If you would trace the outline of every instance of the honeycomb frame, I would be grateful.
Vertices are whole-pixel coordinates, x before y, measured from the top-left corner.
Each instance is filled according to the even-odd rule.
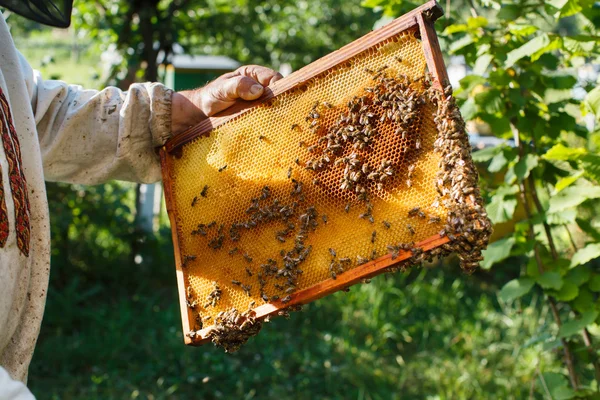
[[[191,286],[186,278],[186,266],[189,256],[182,251],[185,239],[181,231],[180,211],[176,201],[176,191],[174,183],[177,164],[182,157],[183,148],[198,139],[209,136],[225,124],[260,106],[271,104],[281,95],[294,90],[305,90],[306,85],[333,68],[338,68],[363,53],[402,34],[410,33],[419,39],[426,70],[430,73],[432,87],[443,93],[449,82],[433,24],[443,13],[436,1],[430,1],[407,14],[320,59],[267,88],[264,95],[258,100],[250,102],[241,101],[221,114],[210,118],[168,141],[160,152],[167,209],[171,224],[175,255],[180,304],[185,343],[189,345],[198,345],[206,343],[209,339],[212,326],[195,328],[196,315],[189,303],[188,294]],[[291,294],[285,303],[280,299],[272,299],[265,303],[253,308],[254,317],[259,320],[293,307],[308,303],[387,271],[397,265],[411,259],[413,252],[409,250],[400,250],[393,254],[386,254],[350,269],[331,278],[327,278]],[[416,244],[424,253],[446,245],[451,241],[449,237],[435,234],[419,240]],[[190,335],[190,331],[195,331],[195,335]]]

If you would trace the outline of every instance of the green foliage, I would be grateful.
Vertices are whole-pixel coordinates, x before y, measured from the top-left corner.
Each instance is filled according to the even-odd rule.
[[[547,349],[557,348],[571,356],[572,348],[585,348],[590,352],[596,352],[593,344],[582,342],[583,329],[595,328],[600,304],[596,294],[600,288],[597,260],[600,256],[600,235],[597,228],[600,209],[600,91],[599,82],[579,80],[576,75],[577,68],[600,61],[598,21],[600,10],[593,0],[534,1],[506,0],[486,0],[457,7],[445,24],[440,40],[444,49],[451,54],[463,56],[471,70],[455,92],[465,119],[488,125],[495,136],[505,139],[514,138],[515,149],[502,145],[475,153],[473,159],[491,173],[490,180],[481,182],[487,190],[487,210],[493,223],[514,223],[514,231],[492,244],[484,254],[483,269],[503,269],[509,260],[520,266],[521,275],[505,283],[498,295],[504,301],[513,301],[532,292],[543,293],[556,303],[556,325],[544,327],[547,334],[567,341],[566,349],[560,341]],[[578,350],[573,357],[569,381],[564,375],[542,370],[538,394],[549,398],[570,398],[588,396],[588,387],[597,387],[600,367],[596,358]],[[398,9],[400,1],[376,3],[388,14]],[[588,94],[574,96],[575,89]],[[590,336],[592,343],[599,338]],[[577,379],[579,385],[570,385]]]
[[[168,61],[175,43],[181,46],[190,54],[215,54],[229,56],[245,64],[263,64],[277,69],[285,62],[297,69],[366,33],[371,29],[378,16],[370,10],[362,7],[359,0],[346,1],[331,0],[313,4],[289,0],[276,2],[260,0],[237,0],[233,1],[211,0],[174,0],[170,1],[142,0],[134,2],[125,0],[75,1],[74,26],[81,34],[94,40],[102,51],[114,46],[122,58],[121,63],[114,66],[109,77],[111,81],[127,83],[135,79],[157,80],[157,63]]]

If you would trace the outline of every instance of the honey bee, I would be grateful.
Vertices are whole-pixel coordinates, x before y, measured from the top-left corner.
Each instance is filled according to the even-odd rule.
[[[415,233],[415,231],[413,227],[411,226],[413,225],[407,224],[407,228],[411,235],[414,235]]]
[[[227,167],[227,165],[225,165],[221,167],[218,169],[218,172],[220,172],[224,171]]]
[[[281,299],[281,302],[284,303],[284,304],[289,302],[290,300],[291,302],[291,296],[289,295]]]
[[[288,170],[287,174],[287,178],[290,179],[292,174],[292,169],[291,166]]]
[[[291,130],[294,130],[298,128],[300,126],[297,124],[292,124],[291,126]]]
[[[371,235],[371,243],[375,243],[377,232],[375,231],[373,231]]]
[[[389,222],[385,220],[383,221],[382,222],[382,223],[385,227],[386,229],[390,229],[391,225],[390,222]]]
[[[361,265],[367,263],[369,260],[361,256],[357,256],[357,265]]]
[[[243,256],[245,260],[249,263],[252,263],[253,260],[252,257],[250,257],[246,252]]]
[[[197,196],[195,196],[192,201],[191,203],[191,207],[194,207],[197,202],[198,199]]]
[[[187,266],[188,262],[196,260],[197,256],[195,255],[184,255],[184,258],[181,267],[184,268]]]
[[[326,224],[328,223],[328,218],[326,214],[323,214],[322,217],[323,222]]]
[[[333,105],[327,102],[323,102],[322,104],[327,108],[329,109],[333,108]]]
[[[232,284],[240,286],[241,284],[241,282],[237,280],[232,280],[231,282]]]
[[[407,212],[409,217],[413,217],[417,215],[419,213],[420,209],[420,207],[415,207]]]
[[[335,258],[337,255],[336,251],[334,249],[330,248],[328,250],[331,255],[331,256]]]
[[[252,271],[247,267],[245,269],[249,277],[252,277],[253,275]]]
[[[266,136],[262,135],[258,135],[260,136],[258,137],[260,141],[264,141],[262,140],[266,139]]]
[[[202,190],[200,194],[203,197],[207,197],[208,185],[205,185]]]

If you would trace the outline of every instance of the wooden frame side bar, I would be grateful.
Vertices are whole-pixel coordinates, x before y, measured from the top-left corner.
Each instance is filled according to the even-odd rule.
[[[264,304],[255,308],[255,318],[261,320],[289,307],[306,304],[319,299],[342,289],[353,285],[382,273],[387,269],[408,259],[412,256],[412,252],[403,250],[399,252],[397,257],[393,259],[391,254],[387,254],[377,259],[356,267],[341,274],[335,279],[328,279],[318,283],[308,288],[299,291],[291,295],[291,300],[285,304],[280,301]],[[416,247],[420,247],[425,251],[429,251],[450,241],[446,236],[434,235],[417,244]],[[212,328],[210,326],[201,330],[191,339],[186,335],[186,344],[197,345],[208,343],[210,332]],[[190,331],[184,331],[185,334]]]
[[[268,87],[262,97],[254,101],[240,101],[225,111],[204,121],[169,140],[165,145],[166,150],[170,153],[189,141],[206,134],[213,129],[242,114],[253,107],[296,87],[300,86],[316,76],[346,61],[377,44],[382,42],[405,30],[418,26],[418,19],[427,13],[429,21],[434,20],[443,15],[443,11],[435,0],[430,0],[428,2],[382,27],[327,55]]]
[[[177,215],[174,197],[170,163],[169,160],[170,158],[163,146],[160,152],[160,157],[162,173],[164,193],[166,202],[166,206],[171,226],[172,238],[175,258],[176,274],[180,306],[180,310],[182,317],[182,327],[184,334],[184,338],[185,344],[191,344],[191,339],[185,335],[191,329],[190,322],[194,319],[187,305],[185,278],[182,266],[182,260],[180,248],[177,221]],[[183,317],[187,315],[187,318]]]
[[[433,80],[433,86],[443,91],[444,88],[449,84],[449,80],[443,57],[435,29],[433,25],[433,21],[423,14],[417,14],[417,20],[421,36],[423,48],[429,72],[431,73]]]

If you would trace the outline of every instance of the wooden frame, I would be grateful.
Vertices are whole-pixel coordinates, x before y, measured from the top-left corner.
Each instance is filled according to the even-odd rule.
[[[190,321],[194,318],[187,305],[185,281],[179,244],[179,236],[177,226],[177,212],[171,187],[171,173],[170,156],[178,157],[183,145],[196,138],[207,135],[215,128],[242,114],[256,106],[281,94],[304,84],[313,78],[335,66],[348,60],[362,52],[406,30],[417,28],[420,35],[428,70],[432,77],[434,87],[441,90],[447,86],[449,82],[445,66],[433,24],[436,19],[443,15],[443,11],[435,0],[431,0],[403,16],[332,53],[318,60],[270,86],[260,98],[254,101],[240,101],[222,113],[206,120],[171,139],[161,148],[160,152],[167,209],[172,228],[172,234],[175,253],[176,269],[183,329],[186,344],[199,345],[208,341],[210,326],[196,333],[193,339],[186,335],[191,329]],[[392,260],[392,255],[388,254],[338,275],[336,279],[328,279],[291,295],[291,300],[285,304],[278,301],[265,304],[255,308],[256,318],[261,319],[293,306],[305,304],[379,274],[412,256],[411,251],[402,251]],[[415,245],[427,251],[449,242],[448,238],[435,235]]]

